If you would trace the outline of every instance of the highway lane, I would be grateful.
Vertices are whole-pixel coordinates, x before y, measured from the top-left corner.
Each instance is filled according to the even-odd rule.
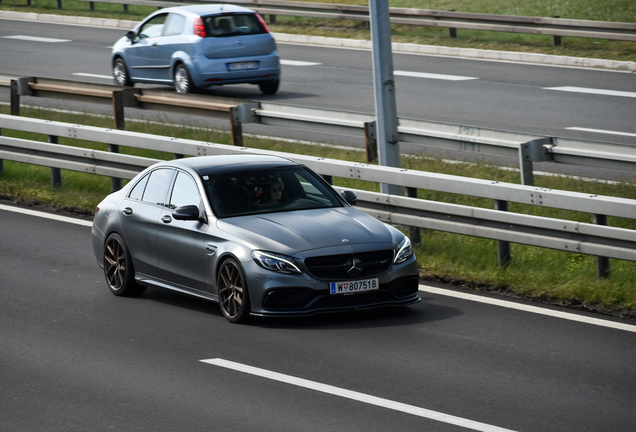
[[[410,308],[294,319],[254,319],[250,325],[229,325],[214,304],[152,288],[135,300],[110,295],[92,254],[88,227],[0,210],[0,388],[0,426],[10,431],[123,430],[343,431],[347,430],[454,431],[477,430],[451,423],[449,418],[484,424],[484,430],[567,431],[631,430],[635,421],[633,386],[636,382],[634,332],[611,329],[423,292],[421,303]],[[201,362],[208,359],[222,359],[435,412],[439,421],[367,403]]]
[[[394,54],[398,115],[405,117],[547,135],[619,142],[631,144],[635,143],[636,125],[633,114],[636,108],[636,81],[633,74],[582,69],[415,55]],[[282,88],[277,95],[265,97],[253,85],[231,86],[212,89],[208,93],[223,96],[272,101],[283,103],[370,113],[374,111],[371,56],[369,51],[279,44],[282,60],[318,63],[310,66],[284,65]],[[0,29],[0,54],[5,61],[0,62],[0,74],[31,75],[95,82],[110,82],[109,47],[124,32],[120,30],[59,25],[24,21],[3,20]],[[622,96],[550,90],[565,87],[574,87],[606,91],[623,92]],[[72,41],[49,43],[8,38],[18,35],[45,37]],[[612,134],[568,129],[583,128],[620,133]],[[435,78],[411,75],[423,73],[440,75]],[[466,77],[471,79],[452,81],[452,77]],[[72,75],[79,74],[94,74],[98,77]]]

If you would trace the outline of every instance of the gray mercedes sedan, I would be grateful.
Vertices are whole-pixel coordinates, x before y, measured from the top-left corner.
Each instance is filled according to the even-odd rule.
[[[409,239],[398,230],[352,207],[357,198],[352,191],[339,194],[321,177],[306,167],[288,159],[272,156],[242,154],[238,155],[193,157],[158,163],[144,170],[120,190],[107,196],[97,207],[92,228],[92,242],[98,265],[103,268],[107,284],[112,293],[119,296],[141,295],[148,286],[163,288],[218,302],[223,315],[231,322],[244,322],[250,315],[269,316],[289,316],[418,303],[418,267]]]

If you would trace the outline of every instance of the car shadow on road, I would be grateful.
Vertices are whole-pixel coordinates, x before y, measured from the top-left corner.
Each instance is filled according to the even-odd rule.
[[[424,296],[419,303],[410,306],[390,307],[327,313],[323,313],[307,316],[285,317],[271,317],[251,316],[245,325],[262,328],[283,329],[335,329],[372,328],[402,326],[407,326],[450,319],[464,314],[461,310],[429,303],[432,297]],[[157,288],[150,288],[138,299],[156,302],[208,315],[213,319],[225,320],[217,303]]]

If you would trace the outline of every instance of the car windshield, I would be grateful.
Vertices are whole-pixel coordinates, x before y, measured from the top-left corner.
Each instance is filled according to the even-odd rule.
[[[336,207],[344,206],[331,189],[310,172],[301,166],[267,169],[235,171],[224,173],[203,175],[202,180],[206,190],[207,196],[215,214],[220,218],[277,212],[281,212]]]
[[[227,14],[204,17],[208,37],[222,37],[235,36],[252,35],[266,33],[266,31],[254,13],[248,14]]]

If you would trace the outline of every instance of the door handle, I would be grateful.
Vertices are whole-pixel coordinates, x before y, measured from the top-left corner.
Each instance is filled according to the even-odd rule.
[[[168,223],[172,222],[172,217],[168,215],[164,215],[166,216],[163,216],[161,220],[163,221],[161,222]]]
[[[123,210],[123,214],[126,215],[131,215],[133,214],[133,210],[129,207],[127,207]]]

